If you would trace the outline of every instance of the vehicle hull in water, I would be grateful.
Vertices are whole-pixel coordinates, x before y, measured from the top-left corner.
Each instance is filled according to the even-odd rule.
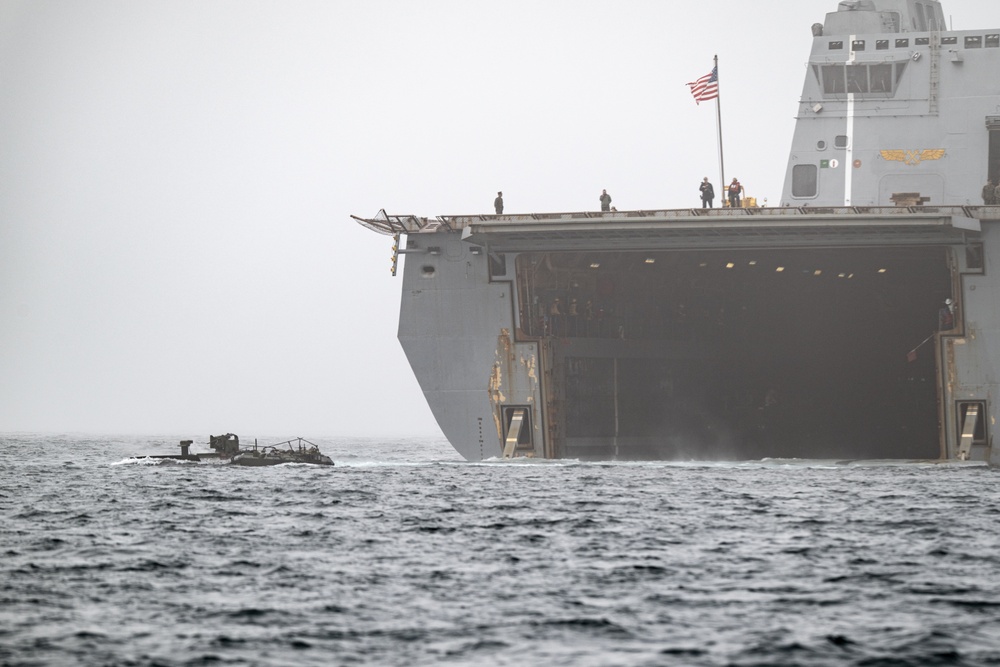
[[[131,458],[138,459],[151,459],[156,461],[198,463],[206,461],[254,467],[280,465],[286,463],[301,463],[315,465],[334,465],[333,460],[320,452],[318,446],[301,437],[285,441],[276,445],[258,447],[256,440],[252,448],[241,448],[238,435],[230,433],[223,435],[209,435],[209,445],[215,451],[208,453],[190,453],[192,440],[180,441],[181,455],[151,455]]]

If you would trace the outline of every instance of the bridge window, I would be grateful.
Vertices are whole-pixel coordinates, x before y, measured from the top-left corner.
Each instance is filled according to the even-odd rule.
[[[824,96],[829,97],[844,95],[846,93],[860,94],[873,93],[889,96],[894,94],[895,82],[899,80],[905,67],[905,63],[895,64],[897,76],[893,77],[893,63],[871,63],[873,64],[831,65],[824,65],[813,69],[821,76]]]
[[[829,50],[843,50],[843,41],[831,41],[828,45]]]
[[[810,164],[802,164],[793,166],[792,175],[792,196],[798,198],[807,198],[816,196],[818,188],[818,170],[816,165]]]
[[[844,67],[843,65],[826,65],[822,67],[823,84],[824,94],[829,95],[844,94],[846,90]]]
[[[892,64],[878,64],[869,66],[870,86],[870,91],[874,93],[892,93]]]
[[[907,48],[909,45],[909,38],[897,38],[895,41],[895,48]]]
[[[866,66],[862,65],[846,66],[847,86],[847,92],[852,93],[865,93],[869,92],[868,81],[868,70]]]
[[[941,38],[941,45],[957,45],[957,36],[947,36]]]
[[[837,135],[835,138],[835,148],[842,149],[847,148],[848,144],[848,139],[847,135]]]
[[[986,48],[996,48],[1000,47],[1000,34],[986,34],[984,42]]]
[[[853,40],[852,43],[852,47],[851,47],[853,51],[864,51],[866,43],[865,40]]]
[[[889,40],[883,39],[879,39],[881,40],[876,40],[876,50],[887,50],[889,47]]]
[[[964,41],[964,45],[966,49],[982,48],[982,36],[967,36]]]

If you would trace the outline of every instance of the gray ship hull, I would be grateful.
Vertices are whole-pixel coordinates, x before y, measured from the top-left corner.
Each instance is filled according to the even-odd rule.
[[[551,458],[625,459],[806,457],[813,458],[960,458],[960,427],[970,404],[988,403],[997,382],[986,361],[995,355],[998,322],[988,295],[1000,288],[979,260],[991,257],[978,251],[998,243],[994,209],[961,207],[912,209],[792,209],[703,213],[699,210],[493,218],[449,218],[458,231],[409,234],[399,338],[441,429],[462,455],[471,460],[503,456],[514,414],[523,409],[524,422],[513,454]],[[939,331],[939,306],[951,294],[963,304],[955,327]],[[989,452],[981,422],[963,457],[985,460]],[[550,315],[553,300],[577,306]]]
[[[1000,290],[1000,206],[979,206],[982,183],[1000,173],[1000,89],[1000,31],[945,32],[939,3],[922,2],[919,18],[909,0],[845,3],[817,26],[780,208],[697,209],[504,216],[376,216],[359,222],[405,241],[399,339],[439,426],[456,449],[470,461],[506,456],[594,459],[728,459],[785,458],[970,460],[1000,463],[992,445],[1000,356],[1000,324],[995,303]]]

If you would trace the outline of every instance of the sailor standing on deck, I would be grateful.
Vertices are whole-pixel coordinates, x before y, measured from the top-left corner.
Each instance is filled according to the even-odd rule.
[[[991,205],[995,204],[995,189],[991,178],[987,182],[984,186],[982,192],[982,198],[985,205]]]
[[[601,208],[602,211],[610,211],[610,205],[612,200],[610,195],[607,193],[606,189],[604,189],[600,198]]]
[[[498,194],[494,202],[495,212],[498,215],[502,215],[504,207],[503,202],[502,195],[502,191],[498,191]]]
[[[735,177],[734,177],[731,183],[728,187],[728,196],[731,209],[732,208],[739,208],[741,205],[741,197],[743,193],[743,187]]]
[[[714,193],[714,189],[707,176],[703,180],[699,187],[701,193],[702,207],[705,208],[713,208]]]

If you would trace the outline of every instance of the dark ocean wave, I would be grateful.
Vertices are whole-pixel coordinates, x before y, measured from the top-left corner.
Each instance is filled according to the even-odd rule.
[[[1000,558],[996,472],[982,467],[938,465],[846,465],[830,462],[677,463],[458,462],[446,444],[435,441],[319,441],[338,464],[332,469],[293,465],[251,469],[127,459],[145,453],[174,453],[176,439],[19,436],[0,440],[0,665],[1000,665]]]

